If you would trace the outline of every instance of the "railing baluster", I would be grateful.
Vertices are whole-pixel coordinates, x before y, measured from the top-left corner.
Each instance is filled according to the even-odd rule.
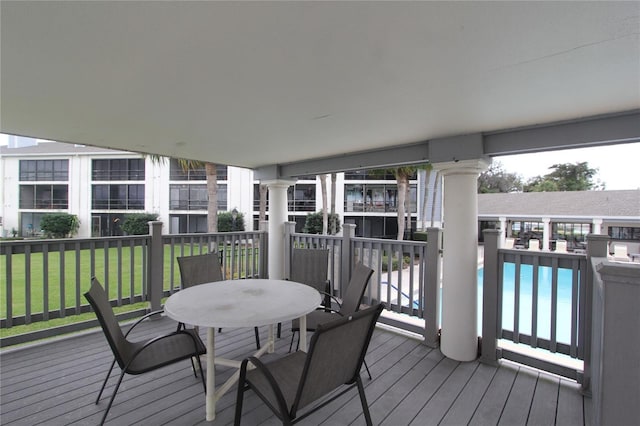
[[[577,349],[578,315],[578,309],[579,311],[578,303],[579,277],[578,268],[579,264],[577,260],[574,260],[572,267],[572,283],[571,318],[571,324],[570,331],[571,329],[570,346],[570,356],[574,358],[577,356]]]
[[[49,276],[48,272],[49,268],[48,244],[44,244],[42,248],[42,263],[43,271],[42,269],[43,277],[43,286],[42,290],[43,294],[43,307],[42,305],[43,313],[43,320],[48,322],[49,318]]]
[[[539,258],[534,256],[533,263],[532,284],[531,295],[532,293],[531,308],[531,339],[530,346],[534,348],[538,346],[537,342],[538,330],[538,311],[539,269],[540,267],[539,262]]]
[[[24,289],[25,293],[25,324],[31,324],[31,246],[29,245],[25,247],[25,285]]]
[[[81,283],[83,279],[81,275],[81,266],[82,260],[81,258],[82,254],[80,242],[76,242],[74,245],[75,261],[75,314],[78,315],[81,313],[81,301],[80,303]]]
[[[122,240],[119,239],[116,244],[117,270],[117,290],[118,306],[122,306],[123,290],[123,284],[122,277],[123,273],[122,260],[123,253],[122,252]]]
[[[59,314],[62,319],[66,316],[66,290],[65,267],[65,245],[63,241],[59,245],[59,284],[60,292],[59,296],[60,304]]]
[[[520,305],[521,267],[521,256],[518,256],[517,258],[514,281],[514,308],[513,331],[513,342],[520,343],[519,328]]]
[[[11,328],[13,325],[13,290],[12,267],[12,246],[9,246],[6,252],[5,258],[6,278],[5,283],[6,287],[5,291],[6,299],[6,308],[7,316],[6,320],[7,328]]]
[[[559,281],[558,278],[559,274],[558,261],[555,257],[552,264],[552,278],[551,299],[550,322],[550,345],[549,350],[553,353],[557,352],[557,329],[558,321],[557,314],[558,298],[557,300],[558,292],[558,285]]]

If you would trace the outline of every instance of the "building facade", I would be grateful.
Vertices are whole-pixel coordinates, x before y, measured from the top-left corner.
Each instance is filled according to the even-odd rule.
[[[155,213],[164,224],[164,233],[191,233],[207,231],[207,209],[208,195],[204,168],[184,170],[176,159],[160,161],[135,153],[31,139],[12,138],[9,145],[0,147],[0,169],[3,180],[0,191],[2,203],[2,236],[36,237],[40,235],[40,221],[45,214],[62,212],[77,215],[80,221],[79,237],[123,235],[121,225],[125,215],[132,213]],[[336,212],[344,223],[356,223],[359,236],[395,237],[397,233],[397,186],[393,174],[359,172],[337,173],[336,178]],[[244,215],[246,229],[257,229],[259,213],[259,183],[255,181],[251,170],[231,166],[217,165],[218,211],[229,211],[235,209]],[[307,215],[322,209],[320,178],[316,176],[303,176],[288,191],[289,219],[297,223],[297,229],[301,232]],[[409,203],[411,210],[410,217],[414,230],[417,219],[418,180],[416,175],[410,184]],[[330,200],[331,185],[328,177],[328,196]]]
[[[40,220],[46,213],[61,212],[77,215],[80,222],[79,237],[123,235],[121,224],[128,213],[155,213],[163,223],[165,233],[189,233],[206,232],[208,195],[204,168],[184,170],[176,159],[157,161],[136,153],[12,137],[8,146],[0,146],[0,184],[1,218],[0,236],[36,237],[40,235]],[[483,228],[501,229],[505,238],[513,238],[517,246],[527,247],[530,239],[539,240],[543,250],[553,250],[556,240],[565,240],[570,250],[583,250],[586,234],[608,234],[612,240],[628,245],[631,252],[640,253],[640,190],[598,191],[482,194],[478,196],[478,233],[481,241]],[[392,172],[360,170],[336,174],[336,212],[344,223],[356,224],[356,236],[380,238],[396,238],[398,229],[398,186]],[[244,214],[246,230],[258,228],[260,190],[251,170],[231,166],[217,165],[218,211],[236,210]],[[410,181],[408,201],[411,230],[429,226],[441,226],[442,189],[433,171],[419,170]],[[307,215],[322,209],[321,182],[319,176],[303,176],[287,190],[289,220],[296,222],[296,231],[302,231]],[[327,176],[328,201],[331,199],[331,179]]]

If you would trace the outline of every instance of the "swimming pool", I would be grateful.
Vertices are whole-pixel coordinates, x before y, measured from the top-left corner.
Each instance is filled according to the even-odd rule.
[[[572,310],[571,301],[573,272],[571,269],[559,268],[558,273],[557,306],[556,337],[557,342],[570,343]],[[552,270],[549,266],[538,266],[537,329],[537,336],[546,339],[550,339],[551,333]],[[519,333],[531,334],[532,326],[532,312],[533,266],[521,264],[520,269],[520,290],[519,295],[520,309],[519,318]],[[506,330],[513,330],[514,319],[515,263],[504,263],[504,276],[502,311],[502,327]],[[482,312],[483,269],[478,269],[478,333],[481,334]]]

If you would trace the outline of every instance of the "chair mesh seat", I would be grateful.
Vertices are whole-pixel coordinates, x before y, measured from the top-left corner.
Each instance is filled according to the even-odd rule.
[[[298,351],[276,360],[269,364],[269,370],[272,374],[279,385],[282,392],[288,408],[290,408],[295,400],[296,394],[305,363],[306,359],[306,352]],[[247,379],[252,385],[255,391],[267,399],[272,405],[277,406],[277,402],[270,386],[264,375],[260,374],[258,370],[249,370],[247,373]]]
[[[188,330],[166,337],[157,341],[151,349],[148,348],[139,353],[133,360],[127,369],[127,373],[134,374],[139,374],[159,368],[163,366],[168,365],[180,359],[189,359],[194,354],[194,339],[189,335],[195,335],[194,330]],[[146,342],[133,342],[128,349],[129,354],[133,355]],[[206,349],[201,340],[196,338],[197,350],[198,354],[203,355],[206,353]],[[129,361],[128,357],[125,362]]]

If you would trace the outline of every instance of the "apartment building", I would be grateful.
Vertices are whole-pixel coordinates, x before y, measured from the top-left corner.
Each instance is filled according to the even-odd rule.
[[[79,237],[122,235],[121,224],[126,214],[147,212],[156,213],[163,222],[166,233],[207,232],[207,205],[208,195],[204,168],[184,170],[176,159],[160,161],[135,153],[9,136],[9,145],[0,147],[0,169],[3,180],[0,191],[2,226],[0,230],[3,236],[38,236],[40,232],[40,221],[43,215],[54,212],[63,212],[77,215],[80,221]],[[336,174],[336,212],[344,223],[355,223],[358,236],[393,237],[397,234],[397,186],[393,174],[359,171]],[[231,166],[217,165],[218,211],[235,210],[244,213],[246,229],[257,229],[259,210],[259,183],[255,181],[251,170]],[[288,191],[290,221],[296,221],[298,230],[302,230],[307,215],[322,209],[320,177],[314,176],[303,176]],[[416,174],[410,185],[410,215],[414,230],[417,219],[419,182]],[[330,178],[328,178],[328,190],[330,198]]]

